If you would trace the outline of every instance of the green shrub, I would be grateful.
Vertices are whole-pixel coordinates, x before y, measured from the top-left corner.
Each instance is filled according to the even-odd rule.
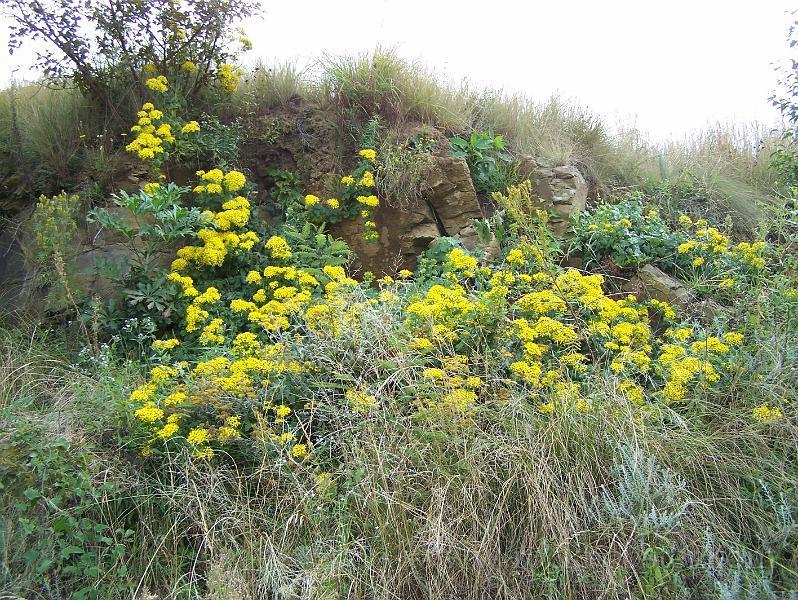
[[[0,505],[5,516],[0,532],[0,547],[5,550],[0,575],[17,589],[23,589],[26,583],[37,582],[39,593],[52,597],[68,597],[78,599],[103,599],[116,592],[120,582],[126,582],[125,553],[135,531],[121,527],[114,529],[105,521],[101,508],[109,495],[120,495],[123,491],[114,483],[95,483],[92,465],[94,458],[87,449],[78,450],[63,437],[50,438],[41,425],[29,423],[16,426],[11,434],[0,441],[0,471],[3,483],[0,487]],[[12,417],[7,412],[0,415],[1,421]]]
[[[734,243],[730,237],[701,219],[695,221],[686,215],[680,215],[677,228],[670,228],[654,208],[645,208],[643,195],[635,194],[614,204],[601,204],[577,217],[574,224],[575,236],[571,243],[571,251],[583,252],[588,268],[609,259],[622,269],[636,268],[650,263],[685,279],[698,291],[728,302],[734,301],[738,294],[762,283],[769,273],[772,250],[764,240]]]
[[[77,219],[81,205],[80,197],[63,193],[52,197],[41,196],[32,215],[31,226],[33,237],[33,257],[38,267],[37,276],[37,284],[47,289],[47,306],[51,309],[62,309],[66,306],[74,303],[73,292],[79,294],[80,286],[75,284],[76,275],[74,261],[79,249]]]
[[[469,167],[476,191],[488,193],[497,192],[504,192],[514,181],[512,170],[512,157],[507,150],[507,144],[502,135],[494,135],[493,131],[481,132],[474,131],[467,140],[457,136],[448,139],[453,157],[466,159]]]
[[[583,253],[586,259],[586,266],[590,267],[607,258],[611,258],[620,268],[635,268],[648,263],[655,263],[665,269],[673,271],[678,258],[677,247],[687,239],[683,233],[674,233],[660,217],[656,209],[645,209],[643,195],[637,194],[624,199],[617,203],[603,203],[579,215],[574,225],[575,236],[572,248]]]
[[[41,42],[41,50],[37,55],[37,65],[51,81],[58,83],[69,81],[77,85],[84,95],[108,108],[133,96],[135,105],[157,75],[165,76],[181,88],[186,98],[195,101],[215,80],[224,91],[233,92],[240,78],[232,65],[241,49],[248,50],[253,44],[235,24],[256,12],[256,6],[250,2],[229,3],[222,0],[201,0],[180,6],[164,1],[151,2],[146,5],[130,2],[120,3],[112,13],[101,4],[90,0],[77,5],[55,0],[41,2],[34,7],[16,0],[3,0],[0,4],[6,8],[10,21],[10,45],[13,50],[33,38]]]

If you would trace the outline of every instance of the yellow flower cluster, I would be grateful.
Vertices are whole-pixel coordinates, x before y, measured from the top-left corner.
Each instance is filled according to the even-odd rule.
[[[181,133],[186,134],[191,133],[195,133],[200,131],[200,126],[198,122],[193,120],[186,123],[181,129]]]
[[[126,147],[126,151],[134,153],[142,160],[154,160],[161,157],[169,147],[175,143],[176,139],[173,134],[171,124],[164,121],[164,114],[148,101],[137,114],[137,124],[131,127],[131,131],[137,135]],[[181,133],[186,134],[198,132],[200,128],[196,121],[192,121],[181,127]],[[151,193],[159,188],[157,183],[151,183],[149,191],[145,185],[146,193]]]
[[[241,72],[240,68],[227,64],[223,64],[219,69],[217,77],[221,86],[226,92],[231,93],[235,92],[239,85]]]
[[[774,423],[783,420],[784,416],[779,407],[769,407],[767,403],[764,403],[753,409],[752,414],[753,419],[762,423]]]
[[[249,201],[241,195],[222,202],[222,210],[217,212],[207,210],[201,213],[207,224],[213,226],[201,229],[196,233],[199,240],[203,242],[202,246],[188,245],[177,251],[178,258],[172,263],[172,270],[176,272],[184,270],[193,265],[199,268],[204,266],[217,267],[222,265],[231,249],[241,252],[250,251],[260,240],[256,233],[242,229],[248,224],[251,214]],[[220,195],[223,201],[225,195],[230,196],[246,185],[246,178],[239,171],[231,171],[225,174],[218,168],[210,171],[198,171],[197,174],[204,183],[194,188],[194,192]]]
[[[376,162],[376,151],[372,149],[363,149],[359,151],[359,155],[368,161],[372,163]]]
[[[146,87],[153,91],[161,93],[168,91],[168,82],[166,77],[160,74],[159,76],[152,78],[147,79],[145,82]]]
[[[153,350],[160,351],[167,351],[171,350],[180,345],[180,341],[175,338],[171,338],[163,340],[155,340],[152,345]]]
[[[292,257],[292,253],[290,247],[284,238],[277,236],[272,236],[266,243],[266,247],[269,251],[272,257],[277,260],[286,260]]]
[[[421,376],[432,384],[422,402],[422,409],[436,413],[445,414],[449,416],[467,416],[471,414],[478,400],[477,392],[483,385],[482,379],[471,372],[472,364],[468,356],[464,354],[451,354],[443,353],[435,360],[440,366],[424,368]]]
[[[749,270],[755,275],[763,271],[766,267],[766,261],[765,254],[767,250],[767,243],[761,240],[752,243],[742,242],[734,245],[729,237],[723,234],[716,227],[708,227],[706,221],[700,220],[693,222],[687,215],[682,215],[679,222],[685,230],[691,235],[691,239],[679,245],[677,249],[678,253],[690,257],[692,267],[700,267],[711,272],[727,274],[731,271]],[[737,282],[735,277],[724,276],[719,280],[718,285],[721,289],[734,287]]]
[[[676,321],[678,315],[667,303],[606,296],[603,277],[544,265],[541,251],[528,242],[509,250],[501,267],[486,266],[460,248],[448,253],[441,278],[427,288],[408,271],[358,284],[340,265],[307,270],[295,264],[303,252],[294,252],[285,237],[272,234],[258,252],[245,253],[260,241],[254,232],[245,230],[252,214],[248,199],[236,194],[248,184],[242,172],[214,169],[196,172],[201,180],[195,191],[219,209],[203,211],[203,225],[196,236],[202,243],[179,249],[168,278],[183,293],[185,335],[152,343],[163,362],[152,369],[147,380],[131,393],[132,411],[149,436],[148,452],[158,444],[184,444],[200,459],[210,459],[218,448],[252,434],[275,449],[290,468],[314,459],[314,441],[303,421],[318,400],[305,379],[329,373],[328,365],[307,348],[321,340],[340,348],[372,334],[373,323],[395,318],[396,335],[408,365],[389,387],[412,399],[421,418],[449,417],[467,425],[479,413],[482,390],[491,387],[489,399],[501,401],[510,396],[531,404],[540,415],[583,415],[599,409],[602,402],[626,402],[644,415],[648,405],[658,402],[675,403],[718,382],[743,341],[739,333],[711,334]],[[369,231],[377,232],[373,216],[380,200],[368,190],[376,185],[369,164],[376,161],[376,152],[364,148],[356,175],[341,179],[348,189],[339,190],[346,210],[359,209]],[[344,390],[335,386],[326,391],[357,420],[376,410],[386,392],[385,380],[369,381],[371,371],[363,369]],[[588,394],[593,377],[610,373],[607,400]],[[306,209],[339,209],[341,201],[306,195]],[[661,312],[672,328],[660,336],[649,320]],[[767,406],[753,417],[763,421],[777,420],[782,414]],[[177,347],[192,361],[175,363],[165,353]],[[143,119],[160,118],[151,105]],[[224,261],[234,251],[238,262],[232,267]],[[236,282],[229,290],[221,287],[225,277]],[[743,247],[738,251],[748,256],[753,250]]]
[[[125,147],[128,152],[136,153],[143,160],[152,160],[165,151],[164,144],[172,145],[176,139],[172,136],[171,126],[167,123],[159,123],[163,117],[163,113],[155,108],[151,103],[145,103],[137,114],[138,118],[138,123],[131,128],[131,132],[137,133],[136,138]]]
[[[473,277],[476,269],[478,265],[478,261],[474,258],[468,255],[462,250],[462,249],[456,248],[447,254],[448,263],[453,270],[461,273],[467,277]]]
[[[378,403],[375,397],[362,390],[346,390],[345,397],[352,409],[354,411],[358,413],[368,413],[376,407]]]

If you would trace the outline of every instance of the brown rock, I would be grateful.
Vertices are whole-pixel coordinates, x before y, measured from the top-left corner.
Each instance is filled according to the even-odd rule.
[[[685,282],[666,273],[657,267],[649,264],[645,266],[623,286],[624,291],[636,294],[641,299],[651,298],[666,302],[687,314],[705,321],[712,321],[721,308],[717,303],[710,299],[699,300],[695,292],[689,288]]]
[[[584,211],[587,200],[587,184],[578,169],[573,165],[557,166],[552,165],[539,158],[525,157],[520,160],[520,173],[523,178],[529,178],[533,186],[533,191],[541,200],[541,207],[551,214],[549,224],[555,236],[562,239],[572,237],[568,231],[571,216]]]
[[[483,214],[473,184],[468,166],[464,159],[442,156],[435,156],[435,164],[429,178],[429,190],[425,195],[424,200],[432,210],[443,229],[441,235],[458,236],[471,225],[471,220],[483,218]]]

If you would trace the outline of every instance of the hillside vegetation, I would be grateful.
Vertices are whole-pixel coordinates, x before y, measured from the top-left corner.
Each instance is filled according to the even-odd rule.
[[[2,250],[17,261],[2,270],[7,306],[0,331],[0,589],[9,598],[257,599],[792,598],[798,590],[798,225],[793,72],[785,74],[785,97],[774,97],[790,126],[781,133],[719,127],[689,143],[653,147],[630,131],[611,136],[587,110],[447,85],[389,52],[325,61],[311,78],[287,66],[243,72],[235,61],[252,43],[235,25],[255,7],[202,0],[186,5],[121,3],[126,10],[106,20],[101,5],[53,2],[32,13],[16,0],[0,0],[17,18],[12,44],[36,35],[52,43],[47,82],[4,89],[0,106]],[[360,267],[398,220],[428,202],[433,164],[459,164],[483,215],[470,226],[475,236],[438,235],[409,268],[373,273]],[[589,204],[560,229],[524,169],[531,157],[587,184]],[[97,45],[84,45],[81,26],[95,31]],[[62,25],[62,35],[48,39],[46,23]],[[348,223],[348,240],[332,234]]]

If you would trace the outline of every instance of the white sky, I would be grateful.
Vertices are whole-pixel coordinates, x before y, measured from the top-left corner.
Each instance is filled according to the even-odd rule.
[[[472,83],[523,93],[541,101],[556,93],[573,100],[606,117],[609,122],[632,122],[656,140],[682,135],[720,121],[775,123],[777,116],[766,100],[778,80],[771,63],[785,59],[789,52],[785,39],[794,6],[788,0],[727,1],[705,0],[658,2],[651,0],[526,0],[496,0],[490,2],[423,0],[263,0],[264,20],[246,25],[255,47],[246,62],[261,56],[267,63],[293,60],[304,67],[322,55],[349,55],[367,52],[378,46],[395,49],[401,56],[421,62],[449,80],[469,79]],[[8,83],[15,68],[17,79],[30,78],[30,52],[9,58],[3,49],[0,84]],[[0,19],[0,46],[7,43],[6,21]]]

